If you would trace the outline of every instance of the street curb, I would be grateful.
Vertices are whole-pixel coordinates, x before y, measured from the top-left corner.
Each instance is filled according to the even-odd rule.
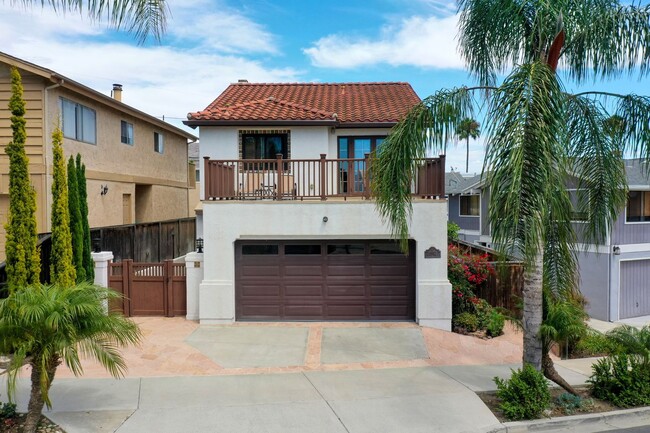
[[[631,420],[635,418],[647,418],[650,424],[650,407],[637,408],[613,411],[586,415],[577,415],[547,419],[534,420],[530,421],[506,422],[499,427],[488,431],[485,433],[511,433],[540,432],[578,426],[587,426],[605,422],[610,422],[623,419],[627,420]]]

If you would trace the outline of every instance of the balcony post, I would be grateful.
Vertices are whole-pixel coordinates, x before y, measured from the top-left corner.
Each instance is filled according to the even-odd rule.
[[[370,196],[369,186],[370,164],[369,166],[370,160],[370,154],[365,152],[364,157],[363,180],[363,186],[364,196],[367,200]]]
[[[276,186],[277,184],[276,193],[276,200],[280,200],[282,198],[283,194],[283,155],[280,153],[276,153],[276,167],[277,173]]]
[[[326,200],[326,154],[320,154],[320,192],[321,200]]]
[[[209,200],[210,198],[211,186],[211,178],[209,166],[210,165],[209,160],[209,156],[204,156],[204,171],[203,169],[204,177],[204,186],[203,184],[204,195],[203,199],[205,200]]]
[[[437,187],[436,191],[439,198],[444,198],[445,194],[444,187],[445,183],[444,179],[445,173],[445,161],[446,155],[439,155],[439,161],[440,163],[438,169]]]

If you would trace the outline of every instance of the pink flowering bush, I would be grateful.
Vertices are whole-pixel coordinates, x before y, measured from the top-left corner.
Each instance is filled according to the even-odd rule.
[[[452,285],[452,309],[453,315],[465,312],[476,314],[476,306],[482,301],[475,295],[475,291],[485,284],[490,275],[494,270],[493,266],[488,262],[488,254],[479,255],[461,251],[458,246],[451,244],[448,247],[448,277]]]

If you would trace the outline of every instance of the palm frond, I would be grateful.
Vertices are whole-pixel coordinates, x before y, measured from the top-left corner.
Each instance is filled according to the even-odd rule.
[[[371,163],[372,178],[371,187],[379,214],[389,224],[393,237],[400,239],[402,248],[406,251],[408,244],[408,223],[411,213],[411,184],[417,173],[418,168],[417,161],[426,157],[427,149],[439,152],[443,150],[447,141],[454,138],[459,119],[472,116],[472,99],[467,88],[440,91],[412,109],[404,119],[394,127],[382,145],[381,149]]]
[[[567,44],[563,52],[564,62],[567,66],[569,75],[579,83],[591,77],[598,78],[606,78],[618,76],[624,72],[633,72],[638,69],[642,77],[648,73],[650,64],[650,5],[630,4],[621,5],[618,1],[606,0],[583,0],[568,2],[568,8],[564,18],[567,30]]]
[[[159,42],[166,29],[167,17],[170,13],[167,0],[42,0],[13,0],[12,3],[19,3],[25,6],[29,6],[40,3],[42,7],[49,5],[56,13],[77,12],[88,15],[91,19],[99,21],[107,19],[110,24],[118,29],[124,28],[134,34],[139,43],[144,43],[150,36]]]
[[[521,63],[524,59],[523,46],[527,37],[532,30],[530,20],[522,3],[515,0],[460,0],[457,5],[460,13],[459,20],[459,50],[471,74],[477,77],[479,84],[493,86],[496,82],[496,75],[503,72],[513,64]]]
[[[584,96],[570,96],[567,100],[567,140],[570,147],[571,171],[578,180],[577,211],[581,214],[588,216],[582,225],[581,235],[586,243],[602,244],[609,230],[611,222],[615,220],[626,201],[627,183],[622,150],[619,143],[606,131],[607,119],[606,111],[600,103]]]
[[[489,218],[491,222],[493,242],[506,254],[520,256],[530,265],[538,255],[540,246],[544,245],[545,223],[549,206],[561,208],[562,204],[552,205],[564,196],[553,193],[564,188],[563,179],[557,173],[557,166],[565,166],[566,150],[559,140],[558,132],[563,128],[564,97],[561,84],[553,72],[541,61],[517,67],[514,71],[494,93],[487,118],[488,139],[485,165],[487,183],[490,187]]]

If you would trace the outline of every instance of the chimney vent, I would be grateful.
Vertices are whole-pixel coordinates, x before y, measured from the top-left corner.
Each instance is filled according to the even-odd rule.
[[[248,83],[248,80],[246,79],[238,79],[238,83]]]
[[[115,83],[117,84],[113,84],[113,86],[112,95],[114,99],[121,102],[122,100],[122,86],[123,85]]]

